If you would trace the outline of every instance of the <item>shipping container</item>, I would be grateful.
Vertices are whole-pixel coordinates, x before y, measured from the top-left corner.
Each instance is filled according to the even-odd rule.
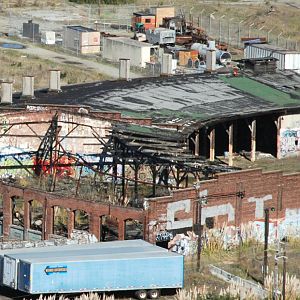
[[[5,265],[4,274],[5,280],[15,280],[15,284],[19,290],[30,294],[53,293],[72,293],[96,291],[119,291],[126,290],[137,291],[136,296],[140,299],[146,299],[147,296],[154,299],[159,298],[159,290],[170,288],[179,288],[183,287],[183,267],[184,261],[182,255],[169,252],[167,250],[148,243],[143,246],[137,246],[141,244],[138,240],[136,246],[124,247],[120,241],[117,246],[105,247],[96,249],[72,251],[68,253],[59,250],[55,252],[42,253],[18,255],[10,255],[9,263]],[[17,273],[17,280],[14,278]]]
[[[291,51],[283,48],[267,44],[251,44],[245,45],[244,54],[245,59],[257,58],[272,57],[278,59],[277,64],[277,68],[280,70],[296,70],[294,71],[300,70],[300,52],[295,51]]]
[[[153,252],[168,251],[165,249],[154,246],[142,240],[130,240],[126,241],[122,241],[77,245],[56,246],[39,248],[12,249],[1,253],[0,262],[1,263],[0,272],[2,274],[2,284],[17,290],[18,274],[18,264],[21,259],[51,257],[51,258],[58,257],[66,257],[70,255],[75,256],[84,254],[87,255],[95,255],[100,251],[103,253],[112,253],[143,252]]]

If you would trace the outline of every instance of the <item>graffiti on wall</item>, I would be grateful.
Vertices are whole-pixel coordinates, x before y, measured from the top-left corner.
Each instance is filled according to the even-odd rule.
[[[280,153],[281,157],[290,156],[288,155],[296,154],[299,150],[300,152],[300,128],[296,128],[290,129],[285,128],[280,130]]]
[[[189,198],[188,200],[183,200],[171,203],[168,204],[167,209],[167,229],[170,230],[188,227],[191,227],[193,224],[193,219],[192,217],[184,219],[176,220],[175,215],[179,212],[191,213],[191,208],[192,202]]]
[[[193,232],[188,230],[187,235],[183,234],[177,234],[168,244],[168,249],[173,252],[175,252],[181,254],[185,256],[193,255],[197,253],[197,248],[198,242],[197,244],[198,236]]]
[[[5,166],[10,167],[8,166],[18,165],[18,162],[11,156],[7,156],[13,154],[21,154],[26,152],[26,150],[16,147],[10,146],[6,146],[8,147],[4,147],[0,148],[0,162],[1,166]],[[25,171],[27,170],[21,169],[1,169],[0,172],[0,176],[1,178],[5,178],[19,176],[28,176],[28,172]],[[30,156],[31,155],[18,155],[18,159],[22,164],[27,165],[25,164],[30,165],[32,164],[32,160]]]
[[[249,203],[251,203],[255,202],[256,206],[255,207],[255,218],[258,219],[262,218],[264,217],[264,213],[265,201],[272,200],[272,194],[271,196],[270,194],[263,197],[258,198],[254,197],[250,197],[248,200]]]
[[[264,237],[264,213],[265,208],[270,206],[270,202],[273,198],[272,194],[267,194],[260,197],[254,197],[244,198],[244,209],[247,204],[253,212],[253,220],[236,227],[232,225],[236,217],[236,209],[232,203],[223,203],[219,205],[207,206],[202,206],[201,222],[202,226],[206,224],[205,231],[209,231],[213,232],[213,236],[222,239],[224,243],[224,247],[228,247],[233,244],[252,239],[263,241]],[[167,204],[167,214],[161,214],[156,222],[149,223],[150,232],[154,228],[154,232],[163,231],[168,232],[183,229],[187,227],[192,227],[193,223],[192,212],[192,206],[193,200],[181,200]],[[282,239],[286,236],[300,236],[300,208],[296,209],[286,208],[284,217],[280,219],[270,219],[270,242],[276,238]],[[207,221],[208,218],[217,218],[224,215],[227,218],[223,226],[214,227],[210,230]],[[177,249],[186,243],[187,241],[177,242]],[[181,212],[182,218],[177,218],[176,214]],[[157,238],[163,238],[166,234],[160,235]],[[183,213],[188,213],[186,218]],[[172,239],[168,236],[172,241],[176,236]],[[218,223],[217,221],[212,224]]]

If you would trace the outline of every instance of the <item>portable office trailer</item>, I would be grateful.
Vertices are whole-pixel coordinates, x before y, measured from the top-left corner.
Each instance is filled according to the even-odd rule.
[[[102,57],[109,60],[114,61],[118,61],[122,58],[126,59],[130,59],[131,65],[141,67],[146,67],[146,63],[151,61],[151,57],[158,47],[159,46],[154,46],[148,43],[141,42],[124,37],[107,37],[103,39],[103,46]]]
[[[82,54],[86,54],[99,53],[100,51],[100,32],[97,31],[93,29],[81,26],[68,26],[65,28],[64,37],[64,47],[65,47],[72,50]]]
[[[295,51],[291,51],[283,48],[267,44],[246,44],[244,51],[244,58],[247,59],[258,58],[273,57],[278,59],[277,64],[277,68],[280,70],[291,70],[300,71],[300,52]]]
[[[138,291],[137,295],[139,299],[146,299],[148,290],[154,298],[158,298],[160,289],[175,288],[179,288],[183,287],[183,269],[184,260],[182,255],[163,251],[153,252],[133,252],[123,253],[100,253],[97,255],[87,256],[84,252],[78,256],[69,255],[68,257],[44,258],[31,258],[20,260],[19,273],[18,289],[27,293],[33,294],[50,293],[69,293],[99,291],[119,291],[126,290]]]
[[[76,256],[82,255],[89,256],[97,255],[99,253],[107,254],[112,253],[116,254],[121,253],[136,252],[134,253],[149,252],[165,252],[168,250],[153,245],[142,240],[129,240],[127,241],[121,241],[79,245],[56,246],[39,248],[27,248],[27,250],[22,252],[21,249],[12,250],[3,254],[2,263],[3,285],[16,289],[18,285],[18,277],[19,263],[21,259],[38,258],[48,257],[49,259],[58,257],[65,258],[71,255]]]

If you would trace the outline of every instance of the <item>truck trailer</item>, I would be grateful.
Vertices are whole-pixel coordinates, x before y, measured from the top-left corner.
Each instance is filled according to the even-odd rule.
[[[107,248],[134,247],[138,247],[140,248],[152,246],[153,245],[143,240],[126,240],[128,241],[101,242],[94,243],[88,244],[72,244],[60,246],[52,245],[41,247],[31,247],[3,249],[0,250],[0,286],[3,285],[4,276],[7,281],[6,285],[12,288],[17,289],[16,282],[17,278],[18,264],[20,258],[28,257],[32,257],[50,255],[48,252],[57,252],[70,253],[74,251],[86,251],[90,252],[92,249]],[[4,275],[4,261],[13,267],[9,268],[13,270],[9,272],[7,266],[5,271],[12,275],[14,280],[9,281]]]
[[[59,293],[100,292],[127,291],[133,291],[138,299],[155,299],[159,298],[160,290],[165,289],[183,288],[183,281],[184,261],[183,256],[178,254],[169,252],[162,248],[148,243],[142,246],[138,240],[139,245],[136,247],[123,247],[122,242],[118,242],[118,246],[89,249],[84,250],[80,249],[68,252],[58,250],[54,252],[45,251],[44,255],[40,252],[33,254],[28,253],[24,254],[9,254],[4,256],[4,269],[3,282],[6,283],[14,280],[17,290],[32,294]],[[111,242],[112,245],[116,242]]]

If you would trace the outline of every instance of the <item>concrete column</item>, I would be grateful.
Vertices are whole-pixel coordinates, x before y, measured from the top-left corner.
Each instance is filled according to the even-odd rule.
[[[216,69],[216,51],[213,49],[208,49],[206,53],[206,68],[208,72],[214,72]]]
[[[118,232],[119,240],[124,240],[125,238],[125,221],[123,220],[119,220],[118,227]]]
[[[100,242],[100,229],[101,217],[97,216],[99,215],[90,214],[89,217],[89,231],[90,233],[95,235],[95,236]]]
[[[278,159],[282,158],[281,156],[280,143],[281,139],[280,135],[281,123],[282,117],[278,117],[277,121],[275,121],[275,123],[277,130],[277,157]]]
[[[49,87],[49,91],[61,92],[60,75],[60,70],[59,70],[54,69],[49,71],[50,73]]]
[[[210,161],[214,161],[215,155],[215,128],[214,128],[210,131],[209,135],[210,145]]]
[[[229,166],[233,166],[233,124],[231,124],[229,125],[228,134],[229,138],[229,142],[228,153],[229,151],[228,164]]]
[[[256,159],[256,154],[255,156],[256,150],[256,120],[253,120],[250,126],[249,126],[251,133],[251,156],[250,158],[253,163]]]
[[[119,79],[122,80],[126,80],[128,81],[130,77],[130,59],[126,59],[122,58],[120,59],[119,60]]]
[[[22,97],[34,98],[34,76],[23,76],[22,85]]]
[[[195,140],[195,156],[199,156],[200,152],[200,135],[199,131],[196,131]]]
[[[68,231],[68,236],[70,239],[70,237],[75,225],[75,212],[72,210],[68,210],[68,223],[67,227]]]
[[[6,193],[3,193],[3,234],[6,238],[7,237],[9,236],[10,226],[12,223],[12,200],[8,192],[4,192]]]
[[[1,103],[6,103],[11,104],[12,102],[12,96],[13,86],[13,82],[9,81],[2,81],[1,84]]]

